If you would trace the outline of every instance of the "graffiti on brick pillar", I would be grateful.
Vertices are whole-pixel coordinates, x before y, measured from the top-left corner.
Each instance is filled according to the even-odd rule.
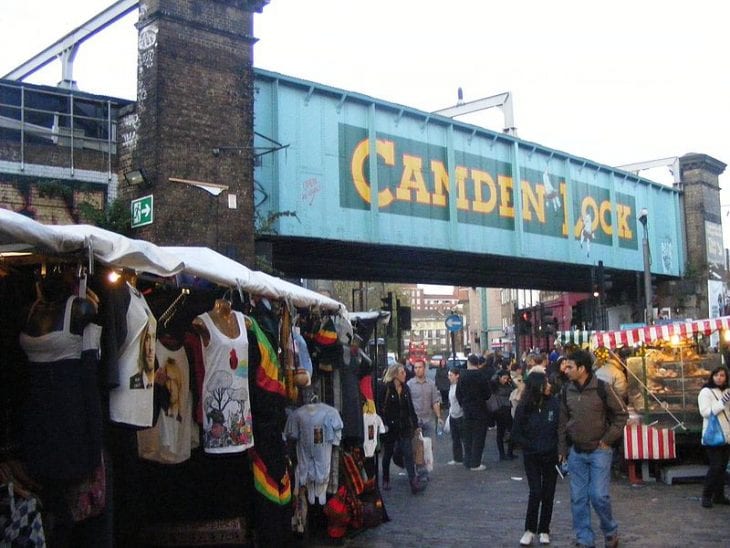
[[[0,181],[0,208],[7,209],[27,216],[45,224],[74,224],[85,221],[80,218],[78,209],[81,204],[87,204],[94,209],[102,211],[105,201],[105,194],[103,190],[92,190],[79,188],[64,181],[46,180],[30,183],[16,183],[4,181]]]
[[[130,149],[136,147],[138,131],[140,123],[139,116],[136,112],[122,118],[120,122],[120,141],[123,146]]]
[[[145,108],[145,101],[147,97],[146,81],[144,77],[146,72],[151,70],[154,66],[155,62],[158,30],[156,23],[151,23],[140,32],[138,39],[138,57],[137,70],[138,74],[137,81],[137,113],[142,114]],[[140,21],[143,17],[140,13]]]

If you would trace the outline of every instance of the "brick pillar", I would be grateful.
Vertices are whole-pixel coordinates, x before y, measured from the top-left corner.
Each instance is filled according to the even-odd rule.
[[[683,190],[683,200],[686,240],[686,247],[689,271],[695,278],[696,301],[693,310],[687,310],[688,314],[698,318],[708,317],[710,310],[708,300],[708,280],[717,279],[717,274],[725,278],[724,265],[724,245],[722,241],[722,223],[719,178],[726,168],[726,164],[705,154],[689,153],[680,158],[680,177]]]
[[[147,188],[132,187],[122,184],[122,196],[130,199],[149,194],[154,196],[154,219],[153,224],[133,230],[133,237],[143,238],[161,245],[184,245],[208,247],[251,266],[254,260],[253,162],[253,90],[252,50],[255,40],[252,35],[253,12],[261,10],[267,1],[225,0],[141,0],[140,5],[138,52],[138,94],[135,112],[125,117],[128,144],[132,151],[124,162],[130,169],[142,168],[149,183]],[[213,188],[228,187],[216,196],[190,182],[208,183]]]

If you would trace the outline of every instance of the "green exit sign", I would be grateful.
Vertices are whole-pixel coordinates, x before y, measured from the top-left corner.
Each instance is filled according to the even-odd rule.
[[[151,224],[153,223],[153,195],[149,195],[131,201],[131,227],[135,228]]]

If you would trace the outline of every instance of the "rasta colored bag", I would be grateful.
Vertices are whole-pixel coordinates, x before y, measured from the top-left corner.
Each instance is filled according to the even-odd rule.
[[[702,445],[713,447],[721,446],[726,444],[726,440],[717,416],[714,414],[710,414],[707,426],[702,436]]]
[[[338,341],[338,337],[334,322],[330,316],[325,319],[323,319],[318,329],[314,335],[314,341],[321,346],[332,346]]]

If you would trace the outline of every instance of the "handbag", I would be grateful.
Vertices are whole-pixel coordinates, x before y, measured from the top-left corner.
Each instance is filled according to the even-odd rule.
[[[424,449],[423,438],[421,430],[418,428],[414,434],[412,441],[413,451],[414,464],[417,466],[421,466],[425,465]]]
[[[493,414],[497,412],[499,410],[500,406],[498,399],[495,394],[492,394],[486,401],[488,411]]]
[[[701,440],[702,445],[713,447],[721,446],[727,443],[717,415],[711,413],[708,419],[708,423]],[[720,401],[716,394],[711,390],[712,393],[716,400]]]
[[[727,444],[717,415],[711,414],[708,420],[707,426],[702,436],[702,445],[713,447],[721,446]]]
[[[424,466],[428,472],[433,472],[433,460],[432,437],[422,437],[423,448],[424,458]]]

